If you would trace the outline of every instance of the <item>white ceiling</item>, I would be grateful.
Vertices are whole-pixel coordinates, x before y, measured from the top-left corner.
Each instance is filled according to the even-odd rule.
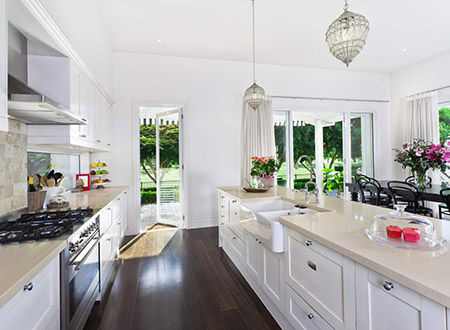
[[[120,51],[241,61],[251,61],[251,0],[95,0],[109,32],[114,49]],[[408,65],[450,49],[450,29],[448,23],[450,8],[450,0],[349,0],[350,10],[364,15],[369,19],[371,31],[366,46],[351,66],[350,70],[381,72],[392,72]],[[342,12],[343,0],[285,0],[281,1],[267,0],[256,0],[257,62],[287,65],[341,69],[345,70],[345,66],[331,55],[324,40],[324,34],[329,24]]]

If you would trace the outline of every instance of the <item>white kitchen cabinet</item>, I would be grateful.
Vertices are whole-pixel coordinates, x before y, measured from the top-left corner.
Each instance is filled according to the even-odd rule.
[[[61,148],[66,148],[71,147],[71,150],[90,151],[110,151],[112,147],[112,113],[111,106],[85,74],[72,61],[70,73],[70,110],[83,118],[87,123],[87,125],[41,125],[37,126],[33,125],[28,126],[28,143],[31,145],[52,145]]]
[[[287,230],[285,253],[285,279],[287,284],[293,289],[335,329],[353,329],[356,327],[355,322],[355,293],[354,262],[293,230]]]
[[[258,238],[247,231],[245,231],[245,244],[246,248],[245,263],[248,269],[248,273],[260,284],[261,280],[261,251],[260,242]]]
[[[100,235],[102,235],[107,232],[112,225],[113,224],[112,207],[113,206],[109,205],[108,206],[101,210],[100,215],[100,226],[99,224]]]
[[[285,299],[284,294],[284,253],[274,253],[273,251],[263,244],[260,244],[261,248],[261,286],[263,290],[271,299],[277,306],[280,310],[284,310]]]
[[[101,236],[100,241],[100,289],[102,297],[106,289],[107,288],[113,265],[115,256],[114,239],[114,227],[111,227]]]
[[[295,329],[316,330],[331,330],[333,329],[323,318],[294,291],[290,286],[286,284],[285,286],[286,298],[286,316],[291,324]]]
[[[59,268],[59,255],[41,271],[28,283],[24,283],[24,289],[19,292],[0,309],[0,329],[59,329],[60,301]]]
[[[7,55],[8,51],[7,38],[7,0],[0,0],[0,131],[8,131],[8,118],[7,95],[7,70],[8,64]]]
[[[357,318],[358,329],[370,330],[385,329],[406,329],[410,330],[419,329],[442,330],[446,329],[446,312],[445,307],[390,279],[361,265],[356,264],[356,296]]]

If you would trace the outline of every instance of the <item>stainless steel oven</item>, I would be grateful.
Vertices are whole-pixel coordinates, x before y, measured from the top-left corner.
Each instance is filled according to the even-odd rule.
[[[86,223],[69,238],[69,244],[61,255],[61,329],[83,329],[87,319],[99,293],[100,274],[100,260],[99,239],[98,218],[89,223]]]

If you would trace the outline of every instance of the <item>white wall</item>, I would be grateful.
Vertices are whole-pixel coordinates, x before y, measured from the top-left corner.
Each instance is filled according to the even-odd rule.
[[[113,85],[115,98],[113,128],[113,140],[114,152],[100,155],[109,164],[115,185],[129,185],[132,178],[133,170],[130,166],[133,155],[131,140],[132,126],[138,123],[132,121],[133,103],[137,101],[180,103],[187,105],[185,120],[187,125],[187,161],[186,165],[188,185],[188,224],[190,228],[213,225],[216,220],[216,186],[239,185],[240,161],[240,128],[242,97],[244,91],[251,83],[251,64],[247,63],[114,52],[114,76]],[[269,65],[257,65],[258,82],[266,89],[267,94],[313,96],[368,99],[389,99],[389,76],[384,74],[351,72]],[[129,206],[129,223],[128,234],[138,232],[138,199],[134,197]],[[389,122],[389,115],[385,114],[385,122]]]
[[[450,62],[450,51],[430,58],[395,72],[391,76],[391,133],[392,131],[391,142],[392,148],[399,148],[403,142],[406,117],[406,107],[405,98],[410,95],[450,85],[450,67],[448,63]],[[399,164],[395,164],[393,170],[393,178],[404,179],[404,172]],[[393,153],[391,150],[391,163],[393,163]]]
[[[112,96],[112,47],[107,30],[103,24],[100,16],[95,5],[92,0],[79,0],[75,1],[65,0],[39,0],[44,7],[92,71],[96,78],[107,92]]]

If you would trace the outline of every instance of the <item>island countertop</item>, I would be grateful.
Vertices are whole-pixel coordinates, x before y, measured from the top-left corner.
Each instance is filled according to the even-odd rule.
[[[68,235],[64,235],[59,238],[40,241],[32,241],[24,243],[13,243],[0,246],[0,308],[3,306],[29,282],[66,247]],[[80,207],[85,208],[89,206],[94,209],[94,216],[103,208],[113,201],[116,197],[124,192],[128,187],[120,186],[122,187],[110,187],[100,190],[94,190],[77,193],[68,193],[65,195],[70,203],[70,207],[73,209]]]
[[[275,187],[266,193],[247,193],[240,187],[219,187],[220,191],[241,202],[281,199],[316,209],[318,213],[280,217],[279,221],[286,226],[363,265],[445,306],[450,308],[450,282],[447,277],[450,272],[450,254],[447,247],[433,251],[423,251],[409,250],[389,247],[378,244],[368,239],[363,230],[368,228],[374,215],[393,211],[388,209],[332,197],[321,196],[319,205],[305,202],[305,194],[281,187]],[[437,235],[450,241],[450,222],[432,218],[426,218],[433,222]],[[311,201],[316,197],[312,196]]]

